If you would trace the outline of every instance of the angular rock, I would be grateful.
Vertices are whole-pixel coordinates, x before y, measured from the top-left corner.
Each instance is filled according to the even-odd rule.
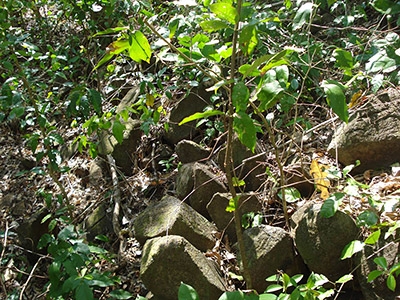
[[[224,281],[217,269],[213,261],[209,260],[197,249],[185,239],[179,236],[169,235],[148,240],[144,246],[140,272],[141,278],[145,286],[154,294],[156,298],[168,300],[174,300],[178,299],[178,290],[181,282],[188,284],[195,288],[201,299],[218,299],[222,293],[226,290]]]
[[[129,118],[126,122],[122,122],[125,126],[125,130],[123,136],[123,140],[121,144],[118,143],[114,136],[110,133],[105,131],[100,134],[99,154],[104,155],[111,154],[114,159],[116,164],[121,171],[127,176],[131,176],[132,174],[134,164],[134,155],[136,154],[136,150],[140,143],[142,134],[142,130],[140,129],[141,121]]]
[[[147,208],[135,219],[133,227],[134,227],[135,238],[143,245],[148,239],[166,235],[179,235],[185,238],[197,248],[202,251],[206,251],[213,248],[216,239],[213,235],[217,230],[216,226],[212,224],[192,208],[178,199],[172,196],[166,196],[158,203]]]
[[[390,299],[399,299],[395,297],[400,295],[400,277],[396,277],[396,288],[394,292],[389,290],[386,284],[386,276],[380,276],[371,282],[367,282],[368,275],[371,271],[380,269],[373,260],[378,256],[382,256],[386,259],[389,269],[395,264],[400,262],[400,255],[399,257],[400,245],[399,239],[400,235],[400,230],[396,230],[395,237],[391,236],[385,239],[385,231],[382,231],[380,238],[376,245],[373,247],[364,247],[363,251],[356,256],[356,266],[360,264],[360,268],[357,269],[358,281],[365,300],[372,300],[379,299],[383,300]],[[372,254],[380,249],[380,251],[375,255]],[[395,239],[396,236],[397,242]]]
[[[189,163],[187,164],[183,164],[179,169],[177,174],[175,188],[177,197],[182,200],[186,198],[192,191],[194,187],[194,163]]]
[[[227,234],[230,242],[235,243],[237,239],[235,227],[233,219],[233,213],[227,212],[226,208],[228,205],[231,198],[231,193],[216,193],[213,197],[209,204],[207,205],[207,209],[211,218],[215,223],[220,231],[224,231],[225,229],[225,234]],[[243,194],[238,194],[240,197],[240,203],[242,203],[239,209],[241,214],[252,212],[258,212],[262,210],[262,204],[257,197],[256,193],[245,193]]]
[[[104,160],[98,157],[96,158],[90,162],[89,171],[89,180],[90,184],[94,185],[98,185],[106,183],[105,182],[105,171],[107,167],[107,166]]]
[[[85,226],[87,234],[87,238],[89,241],[93,241],[97,235],[107,235],[113,232],[113,228],[112,219],[110,215],[112,213],[107,213],[107,208],[105,204],[101,204],[95,209],[90,213],[85,221]]]
[[[190,204],[195,210],[208,219],[210,219],[210,217],[206,207],[211,200],[214,195],[219,192],[222,193],[227,191],[225,187],[220,178],[210,171],[209,167],[206,165],[198,163],[195,163],[194,168],[194,188],[193,192],[189,198]]]
[[[267,225],[262,225],[262,226],[250,228],[244,231],[243,235],[249,267],[249,271],[252,281],[253,288],[260,293],[264,292],[268,284],[265,279],[270,276],[276,274],[279,269],[291,276],[301,273],[305,274],[305,267],[300,257],[295,255],[293,241],[289,233],[284,230],[284,229]]]
[[[332,156],[336,156],[336,149],[337,147],[338,159],[343,165],[354,164],[356,160],[360,160],[361,165],[355,168],[352,172],[362,172],[368,169],[375,169],[385,167],[395,162],[400,162],[400,152],[392,149],[400,149],[400,112],[399,108],[400,104],[400,90],[395,88],[391,88],[376,96],[372,96],[365,105],[356,109],[350,116],[348,124],[341,125],[327,149]]]
[[[327,276],[331,281],[335,281],[352,270],[353,265],[350,259],[341,260],[340,258],[342,251],[347,244],[359,237],[360,231],[351,217],[343,212],[339,211],[331,218],[323,218],[320,214],[321,204],[310,204],[301,208],[292,216],[292,220],[294,228],[294,238],[296,247],[308,268],[315,273]]]
[[[197,112],[202,112],[209,103],[209,101],[211,94],[206,92],[202,86],[197,89],[192,91],[189,95],[178,102],[171,111],[169,118],[169,124],[170,124],[168,132],[166,132],[164,138],[168,143],[172,144],[176,144],[180,141],[184,139],[193,138],[196,133],[196,121],[192,121],[187,123],[180,126],[178,125],[184,118],[192,115]]]
[[[179,159],[182,163],[186,163],[195,162],[206,158],[210,155],[210,151],[206,149],[198,144],[192,141],[188,140],[181,140],[176,146],[176,150],[175,148],[176,154],[177,154]]]

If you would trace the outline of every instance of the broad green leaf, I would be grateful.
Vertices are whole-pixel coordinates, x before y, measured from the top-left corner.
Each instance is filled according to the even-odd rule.
[[[388,73],[393,71],[397,68],[396,60],[387,56],[386,50],[382,50],[377,53],[369,59],[365,66],[367,73],[374,73],[382,71],[384,73]]]
[[[400,5],[398,1],[396,2],[395,2],[388,0],[373,0],[371,4],[377,11],[383,14],[387,14],[391,15],[396,14],[400,12]]]
[[[218,300],[242,300],[244,299],[244,295],[242,291],[235,291],[231,292],[226,292],[222,294]]]
[[[357,220],[357,224],[360,226],[365,226],[369,227],[375,225],[379,221],[379,217],[373,212],[368,210],[366,210],[361,213],[361,214],[358,215]]]
[[[201,50],[201,52],[204,56],[205,57],[213,61],[220,62],[221,60],[221,55],[216,51],[214,46],[212,45],[206,44],[208,45],[204,45],[204,46]]]
[[[231,24],[235,24],[238,20],[238,16],[236,8],[231,5],[231,4],[223,2],[219,2],[221,3],[216,3],[212,4],[209,6],[211,11],[218,17],[223,20],[225,20],[231,23]]]
[[[81,299],[90,300],[94,299],[92,290],[91,289],[87,284],[86,282],[82,280],[78,286],[75,291],[75,299]]]
[[[179,124],[179,126],[180,126],[191,121],[199,119],[206,118],[217,115],[223,115],[224,113],[218,110],[206,110],[208,111],[195,113],[194,114],[190,116],[183,119]]]
[[[385,270],[387,270],[387,262],[385,257],[375,257],[373,261],[379,266]]]
[[[234,212],[236,210],[238,201],[239,200],[239,196],[234,197],[236,198],[231,198],[229,201],[227,208],[226,206],[226,211],[229,212]]]
[[[229,26],[226,22],[219,20],[208,20],[200,23],[201,28],[205,31],[210,33],[213,32],[223,29],[228,28]]]
[[[199,296],[195,290],[194,288],[189,285],[185,284],[182,282],[180,285],[178,292],[178,299],[181,300],[199,300]]]
[[[338,283],[342,284],[347,282],[353,280],[353,275],[351,274],[347,274],[339,278],[336,282],[337,283]]]
[[[103,31],[100,31],[93,35],[92,37],[94,37],[102,35],[107,35],[120,32],[128,29],[128,27],[117,27],[113,28],[109,28]]]
[[[115,137],[119,144],[121,144],[123,141],[123,135],[125,128],[125,127],[119,120],[115,120],[113,124],[112,129],[113,136]]]
[[[387,286],[390,290],[394,292],[396,288],[396,278],[393,276],[395,275],[389,274],[386,281]]]
[[[351,52],[338,48],[333,52],[333,56],[336,61],[335,66],[336,66],[344,70],[349,70],[353,68],[354,66],[354,61]]]
[[[147,39],[142,32],[138,31],[137,30],[134,34],[129,37],[129,47],[128,49],[130,58],[137,62],[145,61],[150,64],[151,53],[152,54],[151,48],[149,43]]]
[[[385,272],[378,270],[374,270],[369,273],[367,278],[368,282],[372,282],[374,280],[378,277],[382,275]]]
[[[235,108],[236,112],[242,111],[246,111],[250,95],[249,89],[247,87],[244,82],[240,81],[234,85],[232,92],[232,99],[233,105]]]
[[[244,74],[244,78],[248,76],[258,76],[262,73],[256,68],[252,67],[252,65],[247,64],[243,64],[243,65],[239,67],[239,72],[242,74]]]
[[[351,257],[356,253],[362,251],[365,245],[364,243],[358,240],[355,240],[346,245],[341,254],[341,260],[343,260]]]
[[[252,119],[247,113],[243,112],[237,112],[234,117],[233,124],[234,129],[237,134],[240,141],[253,152],[254,152],[256,144],[256,136],[257,130],[255,125]]]
[[[276,80],[278,80],[282,87],[286,87],[287,81],[288,83],[289,73],[289,68],[286,66],[288,65],[279,65],[281,66],[277,66],[274,68],[276,76]]]
[[[305,24],[309,22],[311,17],[314,5],[312,2],[306,2],[308,3],[304,3],[298,10],[293,20],[292,27],[293,30],[297,30],[299,29]]]
[[[324,218],[329,218],[335,215],[339,207],[339,202],[331,198],[329,198],[325,200],[321,208],[320,215]]]
[[[301,199],[301,195],[299,191],[295,188],[293,187],[289,187],[291,188],[285,188],[285,198],[286,202],[291,203],[293,203]],[[278,194],[278,196],[281,200],[282,198],[282,191],[279,191]]]
[[[114,54],[113,54],[109,52],[107,52],[97,64],[94,68],[93,71],[97,69],[104,64],[110,60],[114,57]]]
[[[266,83],[263,84],[257,95],[257,96],[261,103],[260,104],[260,109],[263,111],[268,109],[272,107],[276,104],[278,100],[278,97],[284,90],[276,79],[274,81]]]
[[[243,52],[247,54],[247,55],[251,55],[253,52],[255,48],[258,43],[256,26],[254,25],[247,25],[242,28],[242,29],[240,33],[239,40],[239,44]]]
[[[102,111],[102,99],[101,95],[97,90],[93,89],[89,89],[89,100],[93,107],[95,111],[98,115],[101,115]]]
[[[274,292],[282,290],[284,288],[281,285],[277,284],[271,284],[270,286],[269,284],[265,291],[268,292]]]
[[[380,229],[370,234],[365,241],[365,244],[369,244],[371,245],[375,244],[378,241],[381,234],[381,230]]]
[[[21,106],[16,106],[18,107],[14,107],[10,112],[8,118],[9,120],[13,120],[15,118],[19,118],[24,115],[25,111],[25,107]]]
[[[116,55],[121,53],[129,48],[129,40],[125,39],[120,39],[118,40],[113,42],[109,45],[108,45],[107,49],[110,54]]]
[[[331,80],[324,80],[321,85],[323,88],[327,97],[327,103],[341,120],[347,123],[349,118],[348,109],[345,96],[343,90],[343,86],[339,83],[335,81]]]

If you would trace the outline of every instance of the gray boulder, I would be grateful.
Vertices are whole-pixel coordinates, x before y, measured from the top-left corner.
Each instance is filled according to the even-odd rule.
[[[176,145],[176,149],[175,150],[179,160],[183,163],[186,163],[195,162],[206,158],[210,155],[210,151],[206,149],[198,144],[192,141],[188,140],[182,140]]]
[[[336,149],[337,147],[338,160],[344,165],[354,164],[356,160],[360,160],[361,165],[353,170],[356,172],[362,172],[368,169],[374,169],[381,168],[400,161],[400,152],[392,149],[400,149],[400,90],[395,88],[391,88],[376,96],[372,96],[364,106],[356,109],[350,116],[348,124],[342,124],[328,147],[328,151],[332,156],[336,156]]]
[[[194,186],[194,163],[186,163],[188,164],[184,164],[179,168],[176,179],[175,189],[177,197],[182,200],[186,198],[193,190]]]
[[[149,239],[144,246],[140,272],[141,278],[144,284],[158,299],[175,300],[178,298],[178,290],[181,282],[188,284],[195,288],[201,299],[218,299],[222,293],[226,290],[224,280],[217,270],[216,266],[213,261],[208,259],[197,249],[184,238],[180,236],[172,235]]]
[[[95,209],[89,214],[84,223],[87,234],[87,238],[89,241],[93,241],[97,235],[107,235],[113,232],[113,227],[111,213],[107,213],[107,208],[104,202]]]
[[[189,206],[173,196],[166,196],[160,202],[145,209],[135,220],[133,226],[136,239],[143,245],[148,239],[161,236],[170,235],[179,235],[185,238],[197,248],[202,251],[206,251],[213,248],[215,243],[215,238],[213,234],[217,231],[217,228]]]
[[[251,277],[253,288],[260,293],[264,292],[268,284],[265,280],[268,277],[275,274],[280,270],[292,276],[301,273],[305,273],[305,269],[304,264],[299,257],[296,256],[294,249],[293,241],[289,233],[281,228],[267,225],[263,225],[258,227],[250,228],[244,231],[243,239],[244,238],[246,253],[249,265],[249,273]]]
[[[222,178],[213,173],[209,167],[205,164],[195,163],[193,171],[194,177],[194,187],[193,192],[189,198],[190,204],[195,210],[208,219],[210,219],[210,217],[206,207],[211,200],[214,195],[219,192],[222,193],[227,191],[226,186],[221,182],[225,175],[222,175]]]
[[[226,209],[229,203],[229,200],[232,198],[230,193],[216,193],[213,197],[209,204],[207,205],[207,209],[212,219],[215,223],[220,231],[224,231],[228,236],[230,241],[233,243],[237,240],[235,227],[233,219],[233,213],[227,212]],[[245,193],[243,194],[238,194],[240,197],[240,203],[243,203],[239,208],[241,214],[252,212],[256,213],[262,210],[262,204],[257,197],[256,193]]]
[[[352,270],[353,265],[350,259],[341,260],[340,258],[342,251],[347,244],[359,237],[360,231],[351,217],[343,212],[339,211],[331,218],[325,218],[320,215],[321,204],[310,204],[301,208],[292,216],[292,220],[294,228],[294,238],[296,247],[308,268],[315,273],[327,276],[331,281],[335,281]]]

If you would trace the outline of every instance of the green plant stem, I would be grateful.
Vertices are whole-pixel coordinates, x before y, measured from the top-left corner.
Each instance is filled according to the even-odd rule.
[[[34,94],[28,81],[17,58],[14,56],[14,62],[21,76],[22,81],[24,86],[28,93],[28,98],[29,102],[33,105],[36,118],[38,120],[40,115],[38,107],[35,100]],[[67,193],[64,187],[57,177],[56,173],[52,167],[50,163],[47,168],[49,175],[55,183],[59,188],[63,197],[69,213],[69,214],[72,219],[73,213],[70,204],[69,198]],[[40,128],[41,134],[43,138],[46,136],[46,130],[43,126],[39,126]],[[45,145],[45,148],[48,153],[51,151],[50,145]],[[15,49],[12,49],[14,53],[15,53]]]
[[[228,185],[229,191],[236,204],[234,212],[234,220],[238,246],[241,258],[243,275],[246,281],[246,285],[247,289],[252,289],[252,281],[249,269],[249,265],[244,242],[241,223],[240,202],[240,197],[237,196],[233,183],[233,177],[234,175],[232,147],[233,137],[233,119],[234,109],[232,99],[232,91],[235,84],[233,81],[230,85],[228,96],[228,113],[227,117],[228,129],[227,143],[224,163],[225,173]],[[232,52],[230,70],[231,79],[235,77],[236,69],[236,60],[237,44],[240,20],[240,17],[235,24],[234,32],[232,42]],[[240,14],[242,4],[242,0],[238,0],[237,7],[238,17]]]

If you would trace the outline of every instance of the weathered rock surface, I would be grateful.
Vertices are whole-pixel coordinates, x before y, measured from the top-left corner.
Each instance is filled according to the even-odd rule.
[[[186,163],[188,164],[184,164],[179,168],[176,179],[176,183],[175,188],[177,197],[182,200],[189,195],[192,191],[194,187],[194,163]]]
[[[371,271],[379,269],[373,260],[376,256],[382,256],[386,259],[389,269],[395,264],[400,262],[400,243],[398,238],[400,237],[400,230],[397,230],[396,236],[397,242],[392,235],[385,240],[385,234],[383,231],[377,244],[373,247],[365,247],[361,253],[357,257],[357,266],[360,262],[360,268],[357,269],[358,280],[365,299],[366,300],[373,300],[378,299],[382,300],[399,299],[395,297],[400,295],[400,277],[397,277],[396,284],[396,288],[395,293],[389,290],[386,284],[386,276],[381,276],[377,278],[372,282],[367,282],[368,275]],[[370,256],[379,249],[381,249],[377,255]]]
[[[85,226],[87,234],[88,241],[93,241],[97,235],[106,235],[113,231],[113,227],[111,215],[113,213],[107,213],[106,209],[107,209],[106,205],[103,203],[100,205],[90,213],[85,221]]]
[[[235,226],[233,220],[233,213],[226,212],[226,207],[227,207],[231,198],[231,193],[216,193],[213,197],[209,204],[207,205],[207,209],[212,219],[215,223],[220,231],[225,231],[229,238],[229,241],[233,243],[237,241]],[[259,212],[262,208],[262,204],[257,197],[255,193],[246,193],[244,194],[238,194],[240,197],[240,203],[243,203],[239,208],[241,214],[252,212]]]
[[[225,290],[225,284],[213,261],[208,260],[203,254],[185,239],[179,236],[169,235],[148,240],[144,246],[140,272],[142,281],[151,292],[159,299],[174,300],[178,299],[178,290],[181,282],[191,285],[195,288],[201,299],[218,299]]]
[[[200,86],[197,90],[192,91],[189,95],[178,102],[171,111],[169,118],[169,124],[170,124],[168,132],[166,132],[164,138],[168,143],[172,144],[176,144],[181,140],[194,137],[196,133],[196,127],[195,129],[196,122],[194,121],[184,124],[180,126],[178,125],[184,118],[192,115],[197,112],[202,112],[209,102],[210,93],[206,92],[203,87]]]
[[[221,179],[211,171],[207,165],[198,163],[195,163],[193,171],[194,175],[194,188],[192,193],[189,198],[190,204],[195,210],[208,219],[210,219],[210,217],[206,207],[211,200],[215,193],[221,192],[222,193],[227,191]]]
[[[244,235],[243,236],[245,244],[247,258],[249,263],[249,272],[252,280],[253,288],[260,293],[264,292],[268,284],[265,280],[268,277],[277,273],[277,270],[281,270],[291,276],[301,273],[305,273],[305,268],[303,262],[295,255],[293,241],[288,232],[281,228],[265,225],[262,226],[250,228],[244,231]]]
[[[400,89],[391,88],[373,97],[362,107],[356,109],[350,116],[348,124],[341,125],[336,135],[329,145],[328,150],[332,156],[336,156],[336,147],[338,154],[338,160],[344,165],[354,164],[356,160],[360,160],[361,165],[353,170],[356,172],[362,172],[368,169],[372,169],[381,168],[400,161],[400,151],[392,151],[400,148]]]
[[[134,221],[134,228],[135,238],[143,245],[148,239],[166,235],[180,235],[186,239],[197,248],[202,251],[206,251],[213,248],[215,241],[213,234],[217,231],[216,227],[193,209],[185,203],[183,203],[178,199],[172,196],[166,196],[160,202],[145,209]]]
[[[198,161],[206,158],[210,155],[210,151],[206,149],[200,145],[192,141],[188,140],[182,140],[176,145],[176,149],[175,150],[179,160],[183,163],[189,163]]]
[[[341,253],[345,246],[350,242],[358,238],[360,233],[359,229],[352,218],[339,210],[332,218],[323,218],[320,214],[321,205],[311,203],[301,208],[291,217],[294,224],[294,238],[296,247],[299,253],[310,270],[319,274],[323,274],[328,277],[331,281],[335,281],[352,270],[352,262],[350,259],[340,260]]]

